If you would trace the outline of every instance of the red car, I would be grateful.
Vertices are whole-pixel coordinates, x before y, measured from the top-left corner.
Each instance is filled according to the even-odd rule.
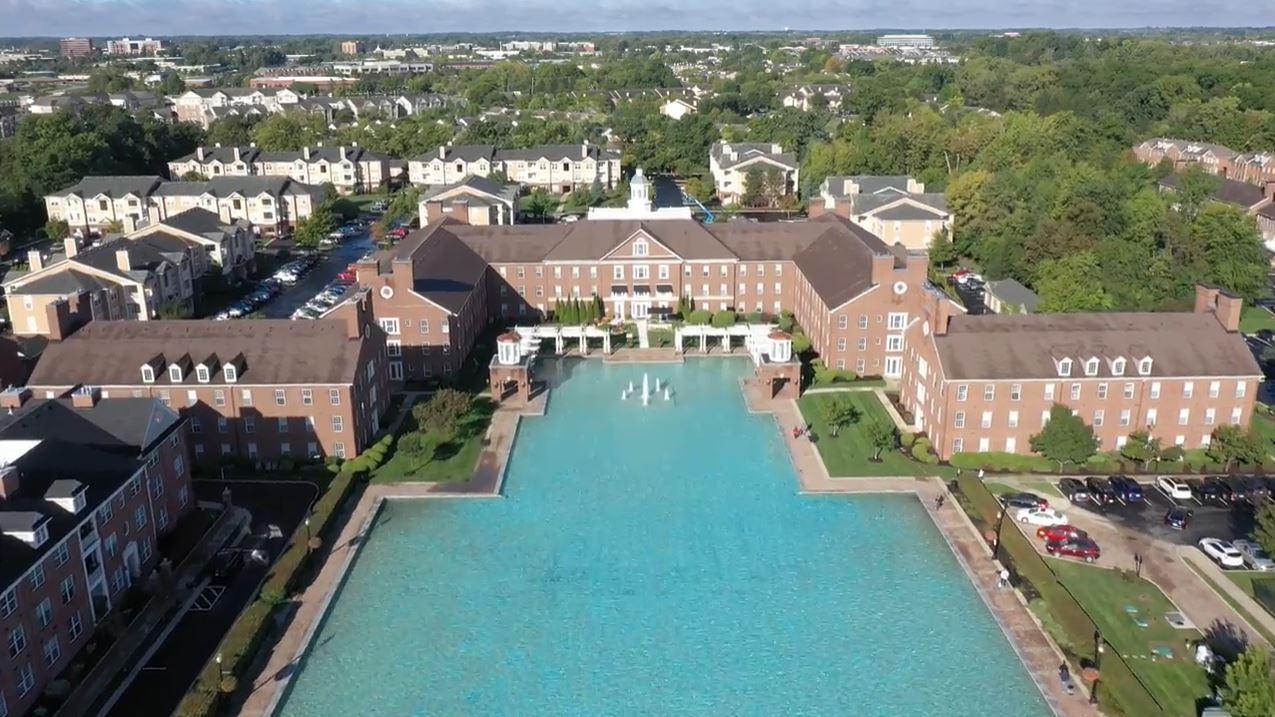
[[[346,270],[338,274],[337,279],[343,282],[350,283],[356,280],[356,276],[355,272],[350,270]]]
[[[1087,538],[1074,538],[1069,540],[1051,541],[1045,544],[1046,550],[1050,555],[1073,557],[1082,559],[1086,562],[1092,562],[1100,558],[1100,550],[1098,545],[1093,541]]]
[[[406,228],[400,227],[389,230],[386,234],[388,236],[395,239],[402,239],[406,237],[409,232]]]
[[[1061,541],[1088,537],[1086,532],[1074,526],[1063,524],[1062,525],[1046,526],[1038,528],[1037,533],[1038,538],[1043,538],[1046,542]]]

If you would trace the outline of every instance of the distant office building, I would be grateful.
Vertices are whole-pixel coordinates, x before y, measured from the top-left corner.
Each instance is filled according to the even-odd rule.
[[[340,46],[341,52],[342,54],[351,56],[360,55],[366,51],[366,47],[364,42],[356,40],[348,40],[342,42]]]
[[[878,37],[876,44],[882,47],[889,47],[900,48],[904,47],[917,48],[933,48],[936,44],[932,36],[924,34],[889,34]]]
[[[159,54],[163,49],[162,41],[150,38],[140,39],[133,39],[127,37],[116,40],[109,40],[106,45],[105,54],[116,56],[149,56]]]
[[[59,41],[59,52],[61,57],[75,59],[89,57],[93,54],[93,48],[92,41],[87,38],[64,38]]]

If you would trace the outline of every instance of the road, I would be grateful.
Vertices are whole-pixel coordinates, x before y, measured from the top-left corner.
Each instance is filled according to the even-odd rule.
[[[364,233],[355,238],[347,241],[324,253],[324,258],[294,286],[290,287],[265,305],[261,310],[266,318],[289,318],[295,310],[301,307],[317,294],[351,264],[375,248],[375,244],[369,234]]]
[[[314,484],[297,481],[284,482],[231,482],[233,503],[252,512],[250,540],[269,553],[269,563],[263,564],[246,560],[242,568],[223,580],[211,580],[154,653],[123,691],[104,696],[95,709],[98,717],[134,717],[140,715],[168,715],[173,712],[243,608],[254,598],[269,568],[286,547],[286,538],[296,530],[317,494]],[[195,492],[198,499],[220,501],[224,483],[217,481],[195,481]],[[107,701],[116,694],[119,698],[107,708]],[[279,537],[269,537],[273,525]]]

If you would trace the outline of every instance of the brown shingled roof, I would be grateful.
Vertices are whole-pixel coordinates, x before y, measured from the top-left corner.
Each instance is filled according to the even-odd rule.
[[[946,380],[1059,379],[1055,360],[1070,356],[1075,362],[1072,377],[1084,377],[1080,362],[1093,355],[1103,359],[1125,356],[1130,362],[1124,376],[1137,377],[1134,361],[1148,354],[1153,360],[1151,376],[1261,376],[1261,371],[1241,335],[1226,332],[1213,315],[1188,313],[1090,313],[1082,314],[1057,314],[953,316],[946,334],[934,336]],[[1108,362],[1101,359],[1098,376],[1111,376]]]
[[[345,320],[290,321],[282,320],[221,321],[199,320],[94,321],[62,341],[49,343],[28,382],[31,386],[106,385],[135,385],[141,383],[140,367],[161,354],[167,364],[187,355],[197,364],[213,356],[243,356],[239,384],[349,384],[356,378],[361,341],[348,338]],[[157,371],[155,385],[172,385],[165,370]],[[212,384],[225,383],[220,370],[211,374]],[[199,385],[194,375],[187,375],[183,385]]]

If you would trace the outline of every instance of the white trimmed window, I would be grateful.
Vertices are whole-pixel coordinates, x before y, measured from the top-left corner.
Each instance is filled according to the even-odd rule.
[[[1068,358],[1063,358],[1057,362],[1057,368],[1059,376],[1067,377],[1071,375],[1072,369],[1072,359]]]

